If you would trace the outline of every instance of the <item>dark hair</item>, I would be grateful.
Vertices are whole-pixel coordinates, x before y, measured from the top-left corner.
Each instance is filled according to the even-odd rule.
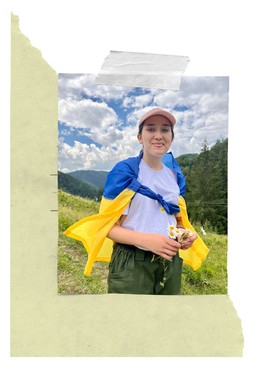
[[[138,134],[139,135],[143,134],[142,133],[143,128],[144,124],[145,121],[143,121],[139,127]],[[170,121],[170,125],[172,134],[172,141],[174,138],[174,126]]]

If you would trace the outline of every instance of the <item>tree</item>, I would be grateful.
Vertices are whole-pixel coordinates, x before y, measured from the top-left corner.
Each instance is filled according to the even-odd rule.
[[[222,142],[218,141],[210,150],[206,141],[204,141],[201,152],[190,169],[186,177],[187,183],[187,190],[186,197],[189,215],[192,221],[200,222],[203,226],[207,220],[218,233],[227,233],[227,143],[227,139]]]

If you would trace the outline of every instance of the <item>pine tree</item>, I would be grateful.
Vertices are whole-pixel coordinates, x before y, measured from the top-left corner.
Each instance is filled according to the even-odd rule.
[[[227,139],[223,142],[218,141],[210,150],[206,141],[204,141],[201,152],[190,169],[187,173],[187,190],[186,197],[189,215],[193,222],[200,222],[203,226],[207,222],[219,233],[227,233]]]

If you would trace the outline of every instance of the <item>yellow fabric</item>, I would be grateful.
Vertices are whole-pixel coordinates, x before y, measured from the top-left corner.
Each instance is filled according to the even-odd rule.
[[[100,207],[99,214],[87,217],[77,222],[67,229],[64,234],[77,240],[82,241],[85,248],[88,254],[88,260],[84,272],[85,275],[90,275],[95,261],[110,261],[112,251],[113,241],[112,241],[106,237],[111,229],[118,220],[124,211],[132,197],[136,193],[128,189],[124,189],[114,200],[110,200],[103,198]]]
[[[114,200],[110,200],[103,198],[101,202],[99,213],[95,215],[87,217],[77,222],[66,230],[64,234],[75,239],[82,241],[85,248],[88,254],[88,260],[84,272],[85,275],[90,275],[95,261],[110,261],[113,245],[113,241],[107,238],[107,235],[111,229],[121,216],[135,193],[131,190],[125,188]],[[189,265],[195,270],[197,270],[205,259],[209,251],[200,237],[194,243],[192,247],[187,250],[180,250],[179,254],[183,261],[185,263]],[[195,231],[188,219],[185,201],[181,195],[179,201],[180,212],[177,217],[182,222],[184,227]]]
[[[209,251],[209,250],[203,241],[199,236],[194,242],[192,246],[187,250],[179,250],[179,255],[183,260],[184,263],[189,265],[195,270],[197,270],[205,259]],[[192,231],[196,233],[195,229],[194,228],[189,221],[187,212],[186,203],[183,197],[181,196],[180,196],[178,204],[180,208],[180,212],[178,216],[177,214],[177,219],[182,223],[183,227],[188,228]]]

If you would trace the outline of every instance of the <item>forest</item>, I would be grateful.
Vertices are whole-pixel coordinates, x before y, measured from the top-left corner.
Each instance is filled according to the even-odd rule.
[[[200,154],[187,154],[179,156],[176,159],[182,170],[186,179],[187,187],[186,194],[186,198],[188,213],[191,221],[198,223],[206,229],[210,229],[219,234],[227,234],[227,165],[228,139],[217,142],[210,149],[204,140]],[[69,174],[58,172],[58,188],[73,195],[100,201],[103,192],[103,188],[107,173],[102,171],[76,171]]]
[[[187,184],[186,199],[189,216],[192,222],[199,223],[206,228],[210,228],[219,234],[227,234],[227,167],[228,139],[221,141],[217,141],[215,145],[209,148],[206,142],[204,142],[200,154],[195,154],[183,155],[177,158],[177,160],[185,176]]]
[[[187,186],[186,199],[190,220],[197,232],[203,239],[210,251],[205,261],[199,270],[195,271],[188,266],[184,266],[182,277],[182,294],[186,295],[201,294],[227,294],[227,162],[228,140],[218,141],[210,149],[204,141],[202,151],[198,154],[186,154],[176,158],[186,178]],[[87,260],[87,253],[80,241],[75,240],[64,235],[64,231],[75,222],[98,212],[100,203],[87,195],[93,196],[95,192],[87,190],[83,177],[82,182],[69,175],[60,175],[58,200],[59,208],[59,241],[58,264],[58,292],[64,294],[102,294],[107,293],[107,285],[108,263],[100,262],[95,263],[92,276],[88,277],[83,276],[84,267]],[[80,197],[77,192],[83,193]],[[98,178],[99,187],[101,184]]]

